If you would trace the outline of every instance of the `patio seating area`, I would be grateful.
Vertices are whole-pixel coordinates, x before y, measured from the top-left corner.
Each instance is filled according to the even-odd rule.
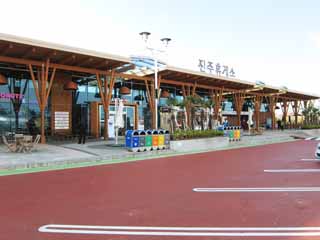
[[[37,135],[34,137],[30,135],[18,134],[7,134],[2,136],[2,140],[4,144],[7,148],[9,152],[18,153],[29,153],[33,151],[37,146],[40,140],[41,136]]]

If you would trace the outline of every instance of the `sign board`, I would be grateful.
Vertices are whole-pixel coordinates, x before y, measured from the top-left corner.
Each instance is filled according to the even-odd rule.
[[[108,135],[109,135],[108,137],[112,139],[115,138],[115,117],[114,115],[110,115],[108,121]]]
[[[199,59],[198,65],[200,72],[204,72],[217,75],[217,76],[232,77],[236,77],[235,74],[235,72],[233,68],[226,65],[223,65],[218,62],[214,62],[209,60]]]
[[[69,112],[55,112],[55,129],[58,130],[66,130],[70,128],[69,123]]]
[[[20,100],[24,98],[24,95],[23,94],[13,93],[0,93],[0,98],[5,99],[18,99]]]

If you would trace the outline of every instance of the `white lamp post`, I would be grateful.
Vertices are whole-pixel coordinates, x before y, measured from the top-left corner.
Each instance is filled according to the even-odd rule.
[[[155,125],[157,129],[158,127],[158,98],[159,94],[158,87],[158,61],[159,55],[165,53],[168,45],[171,40],[170,38],[162,38],[161,41],[163,44],[164,48],[160,49],[153,48],[149,46],[148,45],[148,41],[149,35],[152,33],[146,32],[141,32],[140,34],[145,44],[145,48],[151,52],[153,58],[154,64],[154,68],[155,80],[154,84],[155,92],[155,109],[154,113],[155,115],[154,120],[155,118]]]

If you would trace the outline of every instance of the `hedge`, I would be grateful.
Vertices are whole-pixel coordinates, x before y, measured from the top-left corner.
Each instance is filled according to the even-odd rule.
[[[223,131],[213,130],[177,130],[179,131],[175,131],[172,135],[172,140],[178,140],[189,139],[204,138],[215,137],[224,135]]]
[[[300,128],[303,129],[320,129],[320,125],[304,125]]]

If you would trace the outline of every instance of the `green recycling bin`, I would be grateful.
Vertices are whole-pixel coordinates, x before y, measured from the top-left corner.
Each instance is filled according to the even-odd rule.
[[[145,140],[145,149],[149,151],[152,150],[152,130],[148,130],[146,131]]]

